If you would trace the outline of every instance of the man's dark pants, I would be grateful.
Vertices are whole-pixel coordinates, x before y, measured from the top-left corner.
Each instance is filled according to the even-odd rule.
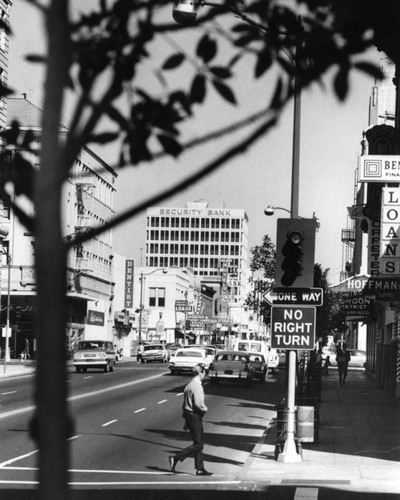
[[[202,416],[189,412],[184,412],[184,416],[186,424],[191,434],[193,444],[189,446],[180,452],[175,455],[175,462],[182,461],[189,457],[194,457],[195,467],[196,471],[204,468],[203,455],[202,451],[204,446],[203,443],[203,431]]]

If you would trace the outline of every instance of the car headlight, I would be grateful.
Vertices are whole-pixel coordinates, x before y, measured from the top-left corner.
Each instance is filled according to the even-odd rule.
[[[100,352],[100,357],[104,359],[105,358],[107,357],[107,354],[103,352],[101,354]]]

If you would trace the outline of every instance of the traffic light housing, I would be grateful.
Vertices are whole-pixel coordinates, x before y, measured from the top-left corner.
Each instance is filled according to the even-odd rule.
[[[308,288],[313,286],[314,282],[314,266],[315,244],[316,219],[278,219],[277,231],[276,262],[275,287],[300,288]]]

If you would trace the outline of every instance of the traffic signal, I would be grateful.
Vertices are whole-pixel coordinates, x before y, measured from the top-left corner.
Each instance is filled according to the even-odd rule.
[[[284,257],[281,266],[283,273],[281,277],[281,284],[286,287],[292,286],[298,276],[301,275],[302,269],[302,262],[303,252],[302,248],[303,240],[303,235],[298,231],[292,231],[287,234],[287,239],[282,249],[282,253]]]
[[[314,283],[314,263],[315,243],[316,219],[278,219],[277,233],[276,260],[275,288],[283,287],[304,288],[312,287]]]

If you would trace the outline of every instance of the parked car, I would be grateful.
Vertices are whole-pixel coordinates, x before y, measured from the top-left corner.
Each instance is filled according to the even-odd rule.
[[[245,352],[232,350],[226,350],[217,352],[216,356],[209,370],[209,374],[211,384],[216,384],[223,380],[239,381],[249,386],[252,382],[254,377],[254,368],[252,363],[251,363],[249,354]]]
[[[147,344],[149,345],[144,345],[142,354],[141,358],[141,362],[144,363],[155,361],[160,361],[164,363],[167,363],[169,359],[169,352],[164,344]]]
[[[73,363],[77,373],[86,372],[88,368],[99,368],[104,370],[104,372],[110,372],[114,371],[116,360],[116,355],[113,344],[114,343],[102,340],[92,340],[88,341],[78,341],[78,348],[73,357]]]
[[[263,383],[265,382],[268,374],[268,363],[266,359],[263,354],[249,352],[248,354],[254,369],[254,378],[259,380]]]
[[[280,355],[277,349],[270,348],[268,354],[268,366],[269,370],[273,373],[274,371],[278,369],[280,362]]]
[[[207,372],[210,366],[211,361],[208,357],[206,352],[203,348],[199,348],[193,347],[191,348],[185,347],[177,350],[171,358],[169,363],[169,367],[171,374],[185,373],[192,372],[193,367],[199,364],[203,364]]]

